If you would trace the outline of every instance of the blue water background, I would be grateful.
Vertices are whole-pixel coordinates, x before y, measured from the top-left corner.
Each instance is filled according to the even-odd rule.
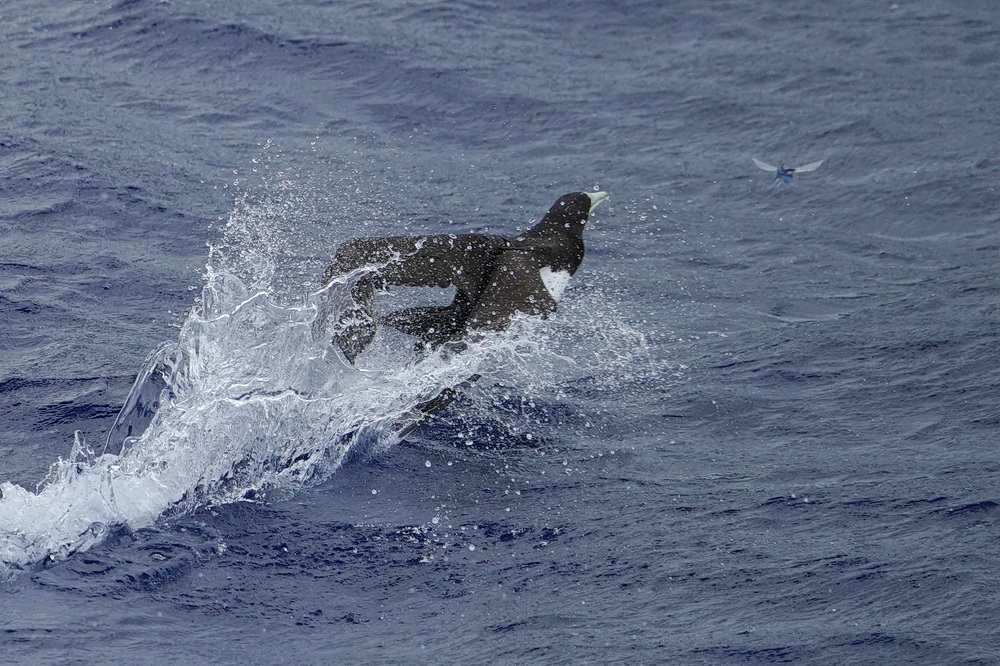
[[[511,369],[387,451],[349,459],[319,483],[172,514],[138,531],[114,526],[88,549],[31,565],[0,586],[0,660],[15,663],[214,661],[220,663],[998,663],[1000,597],[997,372],[1000,20],[994,2],[508,2],[220,2],[205,0],[63,2],[7,0],[0,32],[0,480],[33,490],[70,451],[76,430],[89,442],[102,442],[148,353],[177,337],[197,305],[211,251],[249,208],[276,222],[269,236],[245,236],[240,252],[266,251],[290,272],[271,284],[275,301],[294,301],[311,292],[337,241],[363,233],[511,231],[531,224],[561,193],[598,187],[612,194],[587,231],[587,257],[543,339],[565,369]],[[750,157],[792,165],[824,159],[821,169],[776,187]]]

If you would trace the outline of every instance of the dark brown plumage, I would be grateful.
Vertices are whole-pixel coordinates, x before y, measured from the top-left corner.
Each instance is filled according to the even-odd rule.
[[[352,364],[373,338],[378,323],[389,325],[435,346],[467,336],[470,332],[504,330],[517,312],[545,316],[555,311],[561,290],[562,279],[576,272],[584,257],[583,229],[591,211],[608,196],[603,192],[591,193],[577,192],[561,196],[536,225],[516,238],[482,234],[448,234],[350,239],[340,246],[325,274],[324,283],[366,266],[374,267],[371,273],[361,276],[351,290],[354,305],[341,314],[333,339]],[[451,305],[410,308],[379,317],[375,305],[375,291],[395,285],[419,287],[457,287]]]

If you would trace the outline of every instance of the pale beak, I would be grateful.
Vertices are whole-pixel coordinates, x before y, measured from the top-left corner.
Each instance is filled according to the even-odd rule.
[[[591,199],[590,212],[592,212],[602,202],[609,198],[609,194],[603,190],[598,192],[586,192],[587,196]]]

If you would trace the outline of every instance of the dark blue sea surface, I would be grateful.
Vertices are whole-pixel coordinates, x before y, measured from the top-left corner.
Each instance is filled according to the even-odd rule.
[[[997,338],[1000,321],[1000,13],[987,0],[807,3],[778,1],[392,2],[153,0],[74,2],[6,0],[0,34],[0,646],[2,663],[613,663],[1000,664],[1000,485]],[[406,336],[385,331],[352,369],[329,346],[327,318],[346,302],[346,284],[323,290],[319,279],[338,242],[356,235],[481,232],[512,234],[533,224],[560,194],[598,188],[612,195],[587,224],[587,257],[552,319],[526,322],[457,356],[416,357]],[[437,418],[405,434],[415,403],[477,372],[484,377]],[[161,382],[144,397],[129,440],[115,420],[144,369]],[[775,165],[824,164],[785,183],[753,166],[753,157]]]

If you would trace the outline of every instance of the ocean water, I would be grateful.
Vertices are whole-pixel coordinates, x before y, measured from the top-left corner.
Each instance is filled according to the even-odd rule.
[[[1000,321],[1000,157],[1000,16],[992,2],[589,2],[49,1],[8,0],[0,33],[0,238],[0,662],[7,663],[815,663],[1000,663],[1000,598],[997,328]],[[461,354],[417,356],[405,335],[385,331],[352,369],[329,346],[329,318],[345,303],[348,281],[324,289],[319,279],[338,242],[357,235],[483,231],[510,234],[533,224],[559,195],[597,187],[612,194],[587,225],[587,257],[551,320],[525,320]],[[413,430],[413,405],[475,373],[484,376],[443,413]],[[824,164],[786,184],[753,166],[753,157],[776,165]],[[383,296],[390,305],[445,296],[413,289]]]

